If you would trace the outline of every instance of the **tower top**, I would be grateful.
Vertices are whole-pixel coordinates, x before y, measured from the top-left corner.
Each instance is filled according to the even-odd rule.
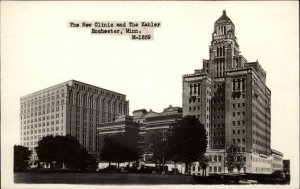
[[[215,24],[227,24],[225,23],[229,24],[229,23],[233,25],[234,26],[233,22],[231,20],[226,14],[226,10],[223,10],[223,13],[221,17],[217,20],[216,20]]]

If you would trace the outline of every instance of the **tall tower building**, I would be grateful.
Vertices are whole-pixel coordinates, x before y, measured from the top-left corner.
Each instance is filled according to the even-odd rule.
[[[21,97],[20,103],[21,137],[21,145],[28,147],[31,151],[36,147],[39,140],[48,135],[70,135],[76,137],[79,141],[87,150],[90,154],[96,154],[100,151],[102,144],[102,139],[97,132],[97,128],[101,123],[113,121],[117,117],[120,115],[128,115],[129,109],[129,103],[126,99],[125,95],[73,80],[71,80],[42,90],[41,90],[25,96]]]
[[[197,70],[192,74],[183,75],[183,116],[188,115],[195,115],[205,125],[208,135],[209,140],[208,149],[212,150],[221,149],[226,149],[232,143],[238,143],[240,147],[240,151],[247,153],[247,172],[255,172],[256,168],[250,162],[255,156],[268,157],[271,153],[270,141],[271,101],[271,91],[266,85],[266,73],[258,62],[248,62],[241,54],[235,33],[235,26],[224,10],[222,15],[214,24],[211,43],[209,47],[209,60],[203,60],[203,69]]]

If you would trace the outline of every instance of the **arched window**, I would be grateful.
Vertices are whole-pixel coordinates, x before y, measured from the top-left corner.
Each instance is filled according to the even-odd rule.
[[[233,90],[234,92],[236,87],[235,84],[236,80],[234,78],[233,81]]]
[[[83,96],[83,107],[87,107],[87,97],[86,92]]]
[[[124,116],[127,112],[127,105],[124,105],[123,110],[123,111]]]
[[[214,160],[216,163],[217,159],[217,155],[214,155]]]
[[[77,92],[76,99],[76,105],[79,106],[80,106],[81,103],[80,102],[81,98],[80,100],[80,92]]]
[[[69,92],[69,104],[72,105],[73,105],[73,91],[71,89]]]
[[[226,35],[226,26],[224,26],[224,35]]]
[[[119,105],[119,114],[122,114],[122,107],[120,102]]]
[[[241,80],[239,79],[237,80],[238,84],[238,90],[242,89],[239,87],[241,87],[240,84]]]
[[[100,101],[98,96],[96,99],[96,105],[95,109],[98,109],[96,110],[100,109]]]
[[[103,114],[105,111],[105,99],[103,98],[101,103],[102,109],[101,107]]]
[[[198,93],[197,92],[197,86],[198,85],[194,84],[194,94]]]
[[[245,78],[243,78],[242,81],[242,90],[245,90]]]
[[[218,157],[218,161],[221,162],[222,160],[222,158],[220,154]]]
[[[90,104],[89,105],[90,108],[93,109],[93,96],[91,94],[89,101]]]
[[[116,102],[114,102],[114,109],[113,107],[114,111],[113,109],[114,114],[116,114],[117,106]]]

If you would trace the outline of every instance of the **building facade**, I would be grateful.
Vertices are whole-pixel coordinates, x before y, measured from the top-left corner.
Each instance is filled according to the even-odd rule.
[[[99,152],[101,145],[101,138],[98,134],[96,128],[102,123],[111,121],[120,115],[128,115],[129,109],[129,101],[127,101],[125,95],[73,80],[65,82],[39,91],[38,91],[20,98],[20,113],[21,127],[20,132],[21,140],[21,144],[33,151],[42,137],[49,135],[70,135],[76,137],[89,153],[96,154]]]
[[[182,108],[178,107],[174,107],[170,105],[170,106],[166,108],[160,113],[152,111],[153,110],[148,111],[144,109],[136,110],[132,112],[133,116],[121,116],[114,121],[107,123],[99,124],[98,131],[99,135],[103,137],[115,134],[119,134],[127,132],[131,130],[137,131],[139,135],[139,140],[138,140],[141,156],[142,157],[141,161],[144,162],[149,163],[153,153],[148,149],[151,147],[153,140],[158,138],[165,139],[169,130],[173,125],[178,120],[182,118]]]
[[[270,138],[271,120],[271,92],[266,83],[266,73],[258,62],[248,62],[241,54],[235,33],[235,26],[224,10],[222,15],[214,24],[211,43],[209,47],[209,60],[203,60],[203,69],[197,70],[192,74],[183,75],[183,94],[182,98],[183,104],[183,116],[188,115],[194,115],[199,118],[200,122],[205,124],[208,135],[208,150],[218,150],[227,149],[231,143],[237,143],[240,147],[240,152],[245,152],[247,160],[246,172],[257,172],[266,173],[272,170],[271,162],[268,158],[271,154]],[[265,165],[260,164],[265,161]],[[255,162],[256,158],[259,163]]]
[[[283,171],[283,153],[273,149],[271,150],[272,154],[272,170],[273,172],[278,171]]]

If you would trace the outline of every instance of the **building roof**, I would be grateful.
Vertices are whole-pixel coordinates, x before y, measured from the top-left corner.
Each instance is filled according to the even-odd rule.
[[[147,110],[145,109],[137,109],[139,110],[134,110],[132,113],[140,112],[147,113]]]
[[[218,19],[216,20],[215,24],[223,22],[227,22],[232,24],[234,27],[234,25],[230,18],[226,15],[226,10],[223,10],[223,12],[222,16]]]
[[[276,154],[282,156],[283,156],[283,153],[274,149],[271,149],[272,154]]]
[[[74,83],[76,82],[84,85],[99,89],[103,91],[112,93],[117,94],[121,96],[126,97],[126,95],[121,93],[120,93],[110,90],[93,85],[79,81],[73,79],[57,84],[53,85],[49,87],[41,89],[31,93],[24,95],[20,97],[21,99],[31,97],[29,96],[36,95],[40,95],[40,93],[43,93],[47,91],[48,90],[52,90],[58,87],[66,86],[64,85],[70,86]]]

